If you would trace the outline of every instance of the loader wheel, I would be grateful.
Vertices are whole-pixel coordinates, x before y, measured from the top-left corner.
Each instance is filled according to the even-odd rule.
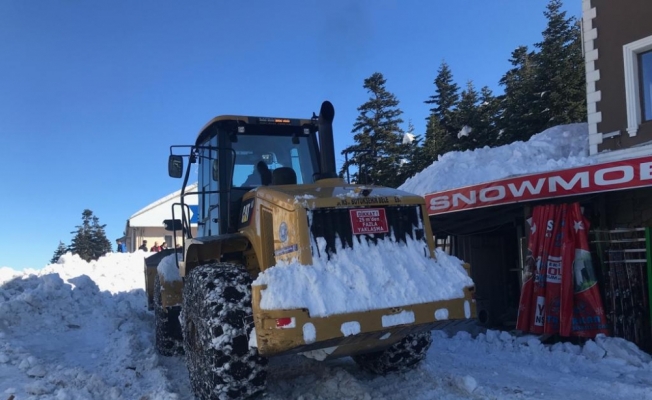
[[[156,332],[155,337],[155,345],[158,353],[164,356],[171,356],[183,354],[183,347],[181,327],[179,320],[179,315],[181,310],[180,306],[167,307],[167,313],[164,309],[162,305],[161,285],[158,273],[155,279],[154,294],[154,301],[155,323]]]
[[[403,372],[415,368],[419,362],[425,359],[428,350],[432,342],[431,333],[429,330],[424,332],[410,335],[382,351],[357,355],[352,357],[361,369],[373,373],[383,375],[392,372]]]
[[[254,327],[251,304],[251,286],[252,280],[248,272],[241,266],[228,263],[215,262],[194,268],[188,275],[184,286],[182,320],[183,326],[184,349],[192,388],[197,399],[243,399],[264,391],[266,381],[268,360],[260,356],[256,348],[249,348],[249,337]]]

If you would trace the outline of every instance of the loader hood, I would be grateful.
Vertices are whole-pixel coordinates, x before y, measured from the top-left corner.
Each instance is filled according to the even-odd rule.
[[[372,206],[383,206],[407,204],[416,205],[424,204],[424,199],[415,194],[395,189],[370,185],[358,185],[348,184],[342,179],[322,179],[317,184],[303,185],[290,185],[268,186],[259,187],[256,191],[258,197],[274,201],[288,209],[293,209],[298,205],[307,209],[345,207]]]

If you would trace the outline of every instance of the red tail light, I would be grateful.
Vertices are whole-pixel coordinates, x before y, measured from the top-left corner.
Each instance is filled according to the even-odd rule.
[[[286,317],[284,318],[280,318],[276,319],[276,328],[280,329],[293,328],[296,326],[295,322],[295,318]]]

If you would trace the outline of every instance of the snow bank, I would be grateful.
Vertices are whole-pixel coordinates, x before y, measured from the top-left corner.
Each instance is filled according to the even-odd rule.
[[[414,176],[406,180],[398,189],[421,195],[482,183],[517,175],[545,172],[593,164],[594,160],[589,157],[588,132],[588,123],[578,123],[553,127],[533,136],[526,142],[520,141],[494,148],[485,147],[461,152],[455,151],[444,154],[435,162]]]
[[[437,260],[424,257],[424,243],[410,239],[405,243],[386,240],[378,241],[377,245],[369,244],[364,240],[356,243],[355,248],[338,249],[329,262],[325,253],[326,241],[318,237],[319,257],[313,256],[313,266],[303,266],[296,262],[282,262],[260,274],[253,285],[268,285],[262,292],[261,309],[286,309],[307,308],[312,316],[323,317],[334,314],[347,313],[459,298],[464,296],[463,288],[473,283],[463,266],[462,261],[439,250],[436,254]]]
[[[34,272],[0,269],[0,399],[59,399],[83,400],[127,399],[188,400],[192,398],[189,379],[183,356],[159,357],[154,350],[154,321],[152,312],[147,310],[144,290],[143,259],[145,253],[111,254],[93,263],[87,263],[74,256],[62,257],[59,263]],[[465,331],[450,337],[441,331],[433,331],[434,341],[425,361],[412,371],[373,378],[358,369],[348,357],[333,363],[323,363],[293,355],[271,359],[266,399],[271,400],[300,399],[356,399],[413,400],[486,398],[512,400],[528,398],[578,400],[652,399],[652,359],[629,341],[600,335],[581,346],[565,343],[544,346],[535,336],[516,337],[508,333],[489,330],[474,338]],[[439,262],[449,261],[459,270],[460,260],[443,258],[439,252]],[[356,326],[352,324],[341,327],[346,334],[356,332]],[[328,294],[334,300],[339,293]],[[315,267],[301,267],[304,272]]]
[[[144,251],[130,254],[111,254],[89,263],[69,253],[61,257],[58,263],[47,266],[40,270],[20,271],[1,270],[0,279],[0,393],[13,394],[18,398],[96,399],[149,398],[171,399],[178,398],[169,391],[165,371],[158,366],[158,359],[153,346],[153,317],[147,309],[144,288]]]

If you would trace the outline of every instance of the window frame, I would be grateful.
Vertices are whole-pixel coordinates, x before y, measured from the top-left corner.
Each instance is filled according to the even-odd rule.
[[[650,93],[650,99],[648,104],[645,99],[646,95],[645,90],[645,82],[643,70],[643,56],[649,55],[648,61],[650,64],[650,68],[652,71],[652,49],[650,50],[638,53],[638,57],[639,79],[639,93],[641,109],[641,122],[645,122],[652,121],[652,93]],[[652,73],[648,78],[649,82],[647,82],[648,86],[652,85]]]
[[[641,78],[639,60],[639,55],[646,53],[652,50],[652,36],[647,37],[630,43],[623,46],[623,51],[625,75],[626,109],[627,107],[627,131],[630,137],[636,136],[641,123],[646,121],[643,117],[641,83]]]

